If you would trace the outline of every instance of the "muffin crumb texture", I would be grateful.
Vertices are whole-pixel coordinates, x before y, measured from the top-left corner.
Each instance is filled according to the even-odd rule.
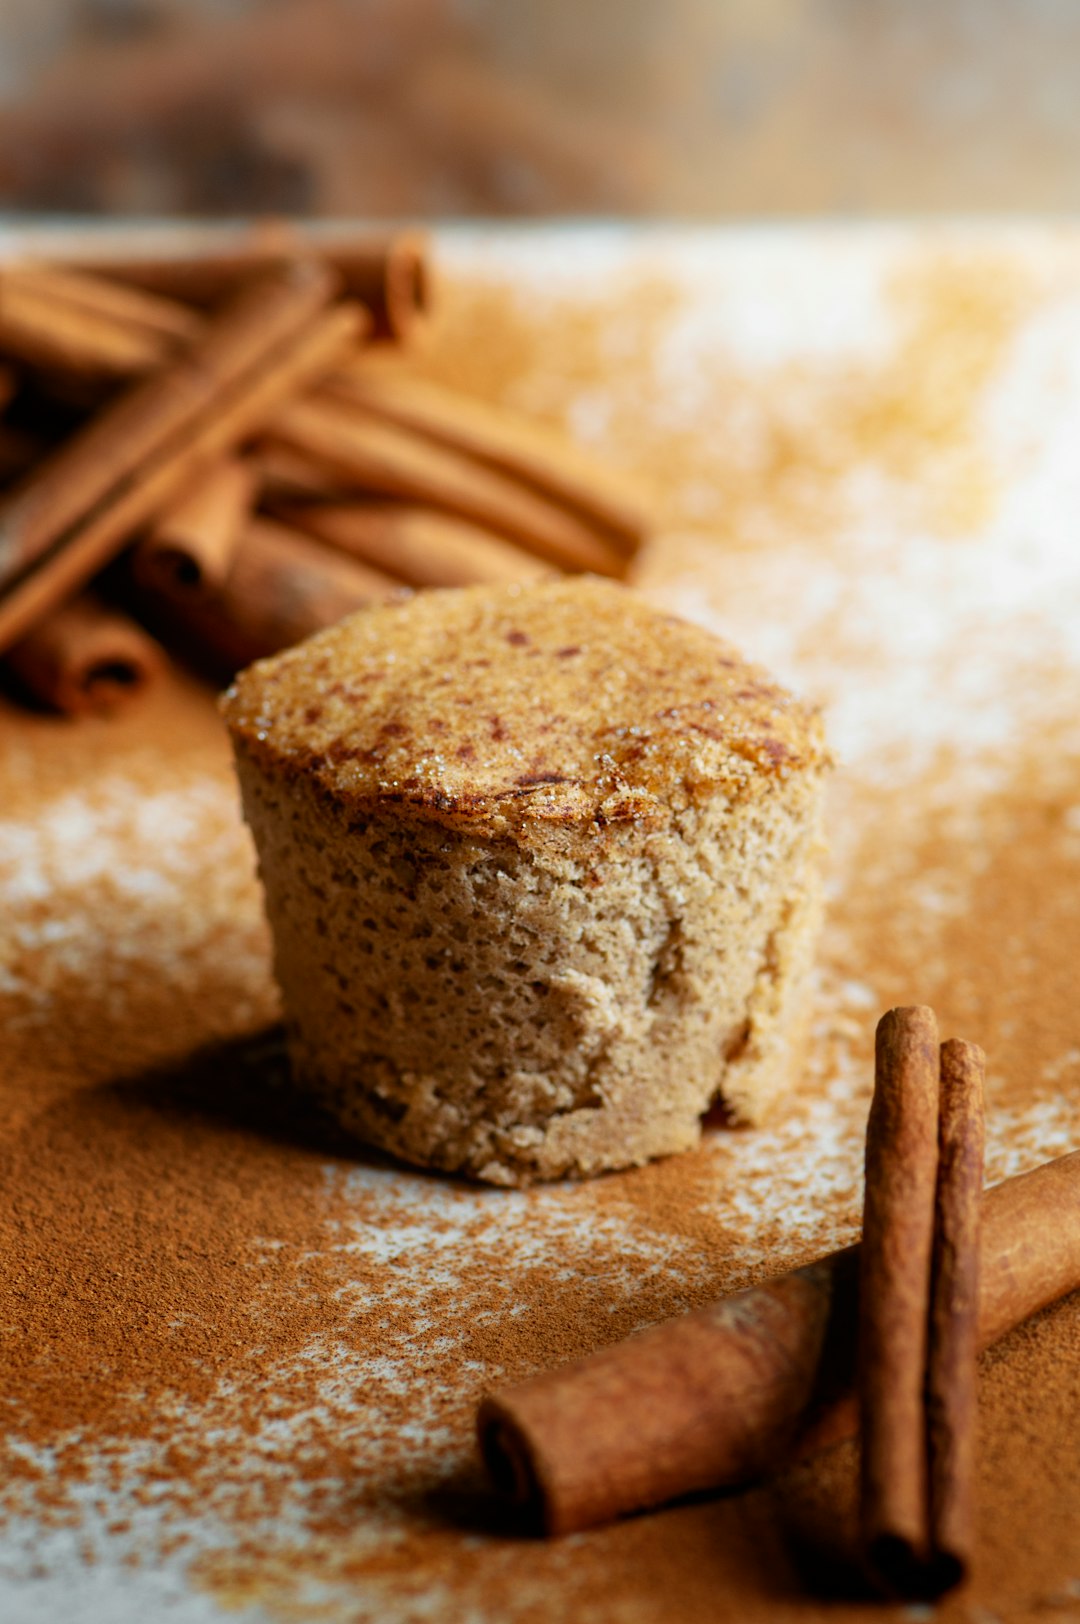
[[[710,633],[655,610],[625,588],[581,577],[529,587],[434,592],[356,615],[294,649],[249,668],[224,698],[247,818],[256,840],[295,1072],[353,1133],[409,1161],[507,1185],[632,1165],[696,1144],[702,1115],[719,1102],[736,1121],[761,1122],[795,1082],[821,898],[821,791],[827,759],[818,718]]]

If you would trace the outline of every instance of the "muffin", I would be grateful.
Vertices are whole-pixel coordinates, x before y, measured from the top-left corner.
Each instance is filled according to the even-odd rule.
[[[626,588],[582,576],[530,585],[434,591],[365,611],[244,672],[223,699],[247,817],[257,848],[295,1075],[357,1136],[410,1162],[508,1186],[629,1166],[695,1145],[703,1115],[719,1103],[733,1120],[759,1124],[796,1082],[812,957],[821,911],[821,800],[827,758],[818,717],[710,633],[657,610]]]

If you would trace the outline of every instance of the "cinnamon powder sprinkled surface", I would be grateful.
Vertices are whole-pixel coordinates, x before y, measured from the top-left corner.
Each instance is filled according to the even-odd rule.
[[[800,1100],[769,1132],[710,1128],[700,1152],[590,1183],[506,1194],[421,1176],[347,1146],[290,1096],[258,897],[221,730],[206,691],[180,677],[117,722],[70,725],[4,708],[0,741],[0,1019],[5,1040],[0,1089],[0,1409],[0,1615],[7,1619],[527,1620],[792,1619],[894,1616],[860,1602],[849,1568],[854,1450],[845,1446],[754,1492],[696,1503],[549,1545],[517,1536],[487,1496],[471,1450],[471,1415],[483,1387],[546,1367],[853,1237],[875,1017],[890,1002],[924,1001],[990,1054],[988,1173],[995,1179],[1080,1144],[1080,906],[1080,742],[1073,717],[1080,665],[1080,559],[1075,542],[1075,445],[1080,442],[1080,232],[1029,227],[1010,232],[530,233],[446,236],[443,315],[421,364],[431,373],[550,418],[653,477],[666,529],[639,569],[643,591],[724,633],[825,705],[841,766],[832,803],[834,872],[813,1039]],[[937,1611],[972,1624],[1080,1615],[1080,1301],[1071,1298],[1010,1337],[984,1363],[976,1583]]]

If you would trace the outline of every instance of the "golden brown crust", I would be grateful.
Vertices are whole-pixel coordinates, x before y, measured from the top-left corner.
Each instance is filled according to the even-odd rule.
[[[579,576],[531,585],[426,592],[396,604],[361,612],[297,647],[248,668],[226,694],[221,707],[238,749],[285,774],[301,773],[350,812],[397,805],[403,815],[483,832],[548,833],[631,821],[653,828],[714,795],[741,800],[777,778],[825,764],[819,718],[707,631],[654,609],[626,587]]]

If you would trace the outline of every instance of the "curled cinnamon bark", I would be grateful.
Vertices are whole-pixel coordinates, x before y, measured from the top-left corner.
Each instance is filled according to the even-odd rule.
[[[875,1085],[867,1132],[863,1232],[861,1255],[859,1347],[859,1390],[862,1439],[861,1468],[861,1533],[868,1564],[887,1586],[904,1593],[928,1557],[928,1489],[924,1401],[938,1152],[940,1048],[934,1011],[922,1006],[892,1009],[879,1021],[876,1037]]]
[[[985,1057],[978,1046],[951,1039],[941,1046],[941,1109],[927,1392],[929,1471],[929,1565],[924,1588],[935,1594],[963,1581],[970,1569],[974,1542],[974,1457],[977,1414],[976,1393],[979,1287],[979,1242],[984,1143],[983,1092]]]
[[[362,355],[328,379],[324,390],[359,406],[378,419],[398,425],[519,480],[547,498],[564,504],[609,536],[615,545],[631,554],[641,545],[651,525],[646,503],[630,477],[608,467],[548,427],[431,382],[364,361]]]
[[[252,456],[258,472],[261,496],[269,504],[309,503],[313,502],[346,503],[357,500],[357,493],[348,479],[336,475],[304,453],[281,443],[260,443],[253,448]]]
[[[8,651],[5,662],[37,700],[68,715],[108,714],[130,703],[160,674],[163,663],[160,647],[141,627],[124,615],[87,595],[62,606],[41,623],[23,640]]]
[[[367,493],[394,497],[440,510],[493,531],[561,569],[617,576],[625,572],[626,560],[615,546],[582,518],[503,475],[449,449],[330,398],[294,401],[275,416],[269,444],[283,445],[324,466],[327,471]]]
[[[200,593],[222,586],[226,579],[233,555],[250,512],[255,488],[255,472],[251,464],[233,456],[209,468],[157,521],[148,536],[135,548],[133,563],[136,578],[145,584]]]
[[[50,263],[20,260],[3,267],[0,273],[0,291],[14,285],[31,290],[54,306],[60,305],[120,323],[131,333],[141,333],[157,339],[177,350],[195,341],[204,329],[204,319],[185,305],[94,274]]]
[[[205,322],[194,311],[99,278],[25,262],[0,267],[0,351],[48,372],[101,381],[139,377],[195,342]]]
[[[31,285],[15,284],[0,279],[0,351],[37,369],[85,378],[108,380],[133,377],[145,372],[165,358],[168,347],[152,336],[129,330],[124,324],[52,301]]]
[[[450,587],[477,584],[537,580],[550,572],[539,560],[480,528],[438,512],[404,504],[372,503],[333,504],[314,503],[281,507],[284,520],[413,587]]]
[[[315,255],[334,268],[345,293],[371,310],[378,335],[403,340],[411,336],[430,308],[432,279],[429,242],[421,232],[403,231],[368,235],[330,230],[299,234],[284,222],[271,222],[239,233],[218,233],[213,246],[194,254],[145,254],[137,256],[88,256],[79,262],[84,269],[174,299],[211,307],[234,294],[245,282],[285,257]]]
[[[330,625],[350,613],[404,590],[400,583],[279,523],[257,517],[249,522],[239,542],[227,576],[216,590],[198,596],[166,582],[139,600],[197,658],[208,653],[215,655],[221,671],[230,673],[253,660],[273,654]]]
[[[841,1280],[849,1295],[855,1291],[850,1253],[777,1279],[640,1334],[566,1369],[545,1374],[485,1400],[478,1416],[480,1447],[497,1490],[531,1512],[549,1534],[568,1533],[702,1489],[758,1478],[794,1446],[799,1421],[813,1402],[816,1376]]]

